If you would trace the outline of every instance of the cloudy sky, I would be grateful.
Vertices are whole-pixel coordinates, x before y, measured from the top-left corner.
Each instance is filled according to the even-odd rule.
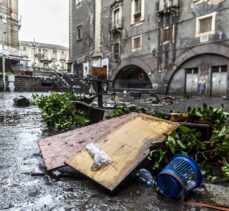
[[[35,37],[36,42],[41,42],[61,45],[68,46],[68,0],[19,0],[19,13],[22,17],[22,26],[19,35],[19,39],[25,41],[33,41]]]

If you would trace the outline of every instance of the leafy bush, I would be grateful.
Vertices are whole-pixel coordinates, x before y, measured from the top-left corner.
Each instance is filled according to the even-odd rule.
[[[38,94],[34,95],[33,96],[33,103],[40,108],[42,114],[42,118],[43,122],[45,122],[50,129],[56,130],[60,132],[63,132],[69,130],[73,128],[80,127],[87,125],[88,121],[87,120],[84,116],[78,114],[76,109],[72,101],[77,101],[81,100],[81,97],[76,95],[72,93],[53,93],[50,95],[43,95],[39,96]]]
[[[181,126],[169,136],[165,142],[160,145],[161,146],[156,145],[151,148],[150,154],[148,158],[151,162],[152,168],[153,171],[158,172],[164,167],[175,154],[182,154],[187,155],[191,157],[198,162],[201,167],[203,172],[207,179],[213,182],[217,181],[219,179],[217,176],[223,177],[224,175],[224,180],[229,180],[229,166],[228,162],[229,158],[229,120],[228,122],[229,113],[225,112],[223,105],[219,108],[208,107],[205,103],[202,107],[194,108],[189,107],[187,110],[188,113],[193,115],[200,116],[205,120],[209,122],[214,128],[212,136],[210,140],[200,141],[200,137],[202,136],[201,132],[196,130]],[[157,112],[153,114],[147,113],[144,109],[135,107],[123,107],[115,110],[108,118],[112,118],[116,117],[132,112],[143,112],[160,118],[167,119],[169,115],[165,115],[164,113]],[[213,169],[217,170],[214,173]]]
[[[224,112],[223,106],[217,109],[207,106],[205,103],[202,108],[188,108],[188,113],[200,116],[205,120],[212,124],[213,128],[214,128],[212,136],[209,140],[203,141],[205,142],[200,141],[201,133],[199,131],[182,126],[181,126],[168,137],[165,143],[161,146],[158,151],[158,146],[152,147],[149,157],[150,160],[154,161],[153,170],[158,171],[169,162],[169,158],[170,159],[176,154],[182,154],[187,155],[191,157],[198,162],[201,167],[204,174],[211,182],[216,182],[220,177],[224,176],[224,180],[229,180],[229,166],[227,162],[229,158],[229,130],[228,113]],[[214,172],[212,166],[217,171]]]

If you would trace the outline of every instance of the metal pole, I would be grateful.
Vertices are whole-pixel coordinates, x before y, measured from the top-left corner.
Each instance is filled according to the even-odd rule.
[[[36,64],[35,66],[36,62],[36,57],[35,59],[36,51],[36,42],[34,37],[34,40],[32,44],[33,50],[33,58],[34,56],[33,61],[33,72],[34,78],[36,74],[35,75]]]
[[[5,36],[5,27],[4,27],[5,25],[3,21],[2,20],[3,25],[2,38],[2,70],[3,84],[3,89],[4,93],[6,90],[6,82],[5,67],[5,57],[4,52],[5,54],[4,50],[5,46],[4,47],[5,38],[4,34]]]
[[[5,76],[6,78],[5,71],[5,57],[3,53],[2,55],[2,65],[3,77],[2,75],[3,79],[3,90],[5,93],[6,89],[6,80]]]
[[[103,94],[102,91],[103,93],[102,88],[102,82],[98,80],[97,81],[97,92],[98,102],[98,106],[99,108],[103,108]]]

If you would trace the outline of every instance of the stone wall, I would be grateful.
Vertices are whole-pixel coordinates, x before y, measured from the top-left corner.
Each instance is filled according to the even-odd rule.
[[[20,92],[42,92],[58,90],[53,80],[40,78],[30,77],[25,77],[21,76],[15,78],[15,91]],[[0,91],[3,91],[3,86],[2,77],[0,77]]]

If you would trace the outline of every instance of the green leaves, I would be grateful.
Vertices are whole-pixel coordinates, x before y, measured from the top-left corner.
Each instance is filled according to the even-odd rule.
[[[220,129],[227,124],[228,126],[228,118],[229,114],[226,112],[224,112],[224,106],[222,105],[218,108],[214,108],[210,106],[208,108],[207,104],[203,104],[203,106],[202,107],[194,108],[188,107],[187,111],[188,111],[189,114],[191,114],[203,117],[203,119],[207,121],[213,125],[216,127],[214,128]]]
[[[51,95],[43,95],[39,96],[38,94],[34,95],[33,96],[33,104],[37,105],[40,109],[42,114],[42,119],[47,125],[50,129],[56,130],[60,132],[63,132],[71,129],[77,127],[81,127],[87,125],[88,121],[86,118],[77,114],[76,109],[72,101],[77,101],[81,100],[81,97],[72,93],[51,93]]]
[[[229,164],[226,162],[224,166],[222,168],[223,173],[226,179],[229,181]]]
[[[183,126],[181,126],[169,136],[168,137],[164,145],[160,146],[161,147],[155,146],[154,145],[149,156],[150,160],[154,161],[153,162],[153,167],[151,168],[155,171],[157,171],[167,164],[168,160],[176,154],[178,154],[191,155],[195,150],[195,152],[200,151],[205,148],[205,144],[198,141],[198,139],[201,135],[202,134],[197,131]]]
[[[184,126],[180,126],[169,136],[164,144],[161,147],[155,146],[152,147],[152,153],[150,153],[150,160],[153,162],[152,167],[152,171],[159,171],[168,163],[168,159],[172,158],[176,154],[183,154],[194,158],[201,166],[203,172],[205,176],[209,181],[213,183],[219,181],[219,176],[224,177],[224,181],[229,181],[229,165],[227,162],[225,166],[225,160],[229,160],[229,134],[228,119],[221,115],[225,112],[223,112],[222,108],[218,109],[208,108],[205,104],[204,109],[208,109],[208,112],[217,112],[214,114],[208,114],[208,121],[213,122],[221,129],[214,130],[211,139],[204,142],[200,140],[201,136],[201,132],[194,129],[191,129]],[[224,121],[224,125],[222,128],[219,123],[216,119],[212,120],[210,118],[218,118],[215,116],[219,116]],[[189,108],[189,111],[195,111],[195,114],[201,111],[201,108],[193,109]],[[203,115],[207,115],[202,112]]]
[[[227,158],[229,158],[229,127],[223,127],[222,129],[218,131],[214,131],[213,135],[211,139],[212,145],[214,148],[216,153]]]
[[[189,107],[187,110],[188,113],[193,115],[198,116],[202,119],[210,123],[214,129],[211,139],[204,142],[200,140],[202,135],[200,131],[183,126],[178,127],[167,139],[164,144],[160,146],[156,145],[151,148],[150,154],[148,157],[152,164],[152,170],[157,172],[161,170],[175,154],[181,154],[189,156],[194,158],[201,166],[204,173],[206,177],[209,181],[213,182],[217,181],[217,177],[215,175],[223,174],[229,181],[229,165],[225,165],[223,161],[229,159],[229,113],[225,112],[223,105],[218,108],[214,108],[204,103],[202,107],[194,108]],[[112,118],[126,114],[132,112],[142,112],[146,113],[145,109],[138,108],[134,106],[128,107],[124,106],[115,110],[108,118]],[[160,118],[166,119],[166,115],[159,112],[152,114]],[[211,166],[214,166],[216,170],[214,173]]]
[[[135,106],[131,106],[127,107],[128,106],[125,106],[118,108],[113,111],[110,115],[106,116],[107,119],[111,119],[117,117],[133,112],[139,112],[146,113],[146,110],[143,108],[139,108]]]

